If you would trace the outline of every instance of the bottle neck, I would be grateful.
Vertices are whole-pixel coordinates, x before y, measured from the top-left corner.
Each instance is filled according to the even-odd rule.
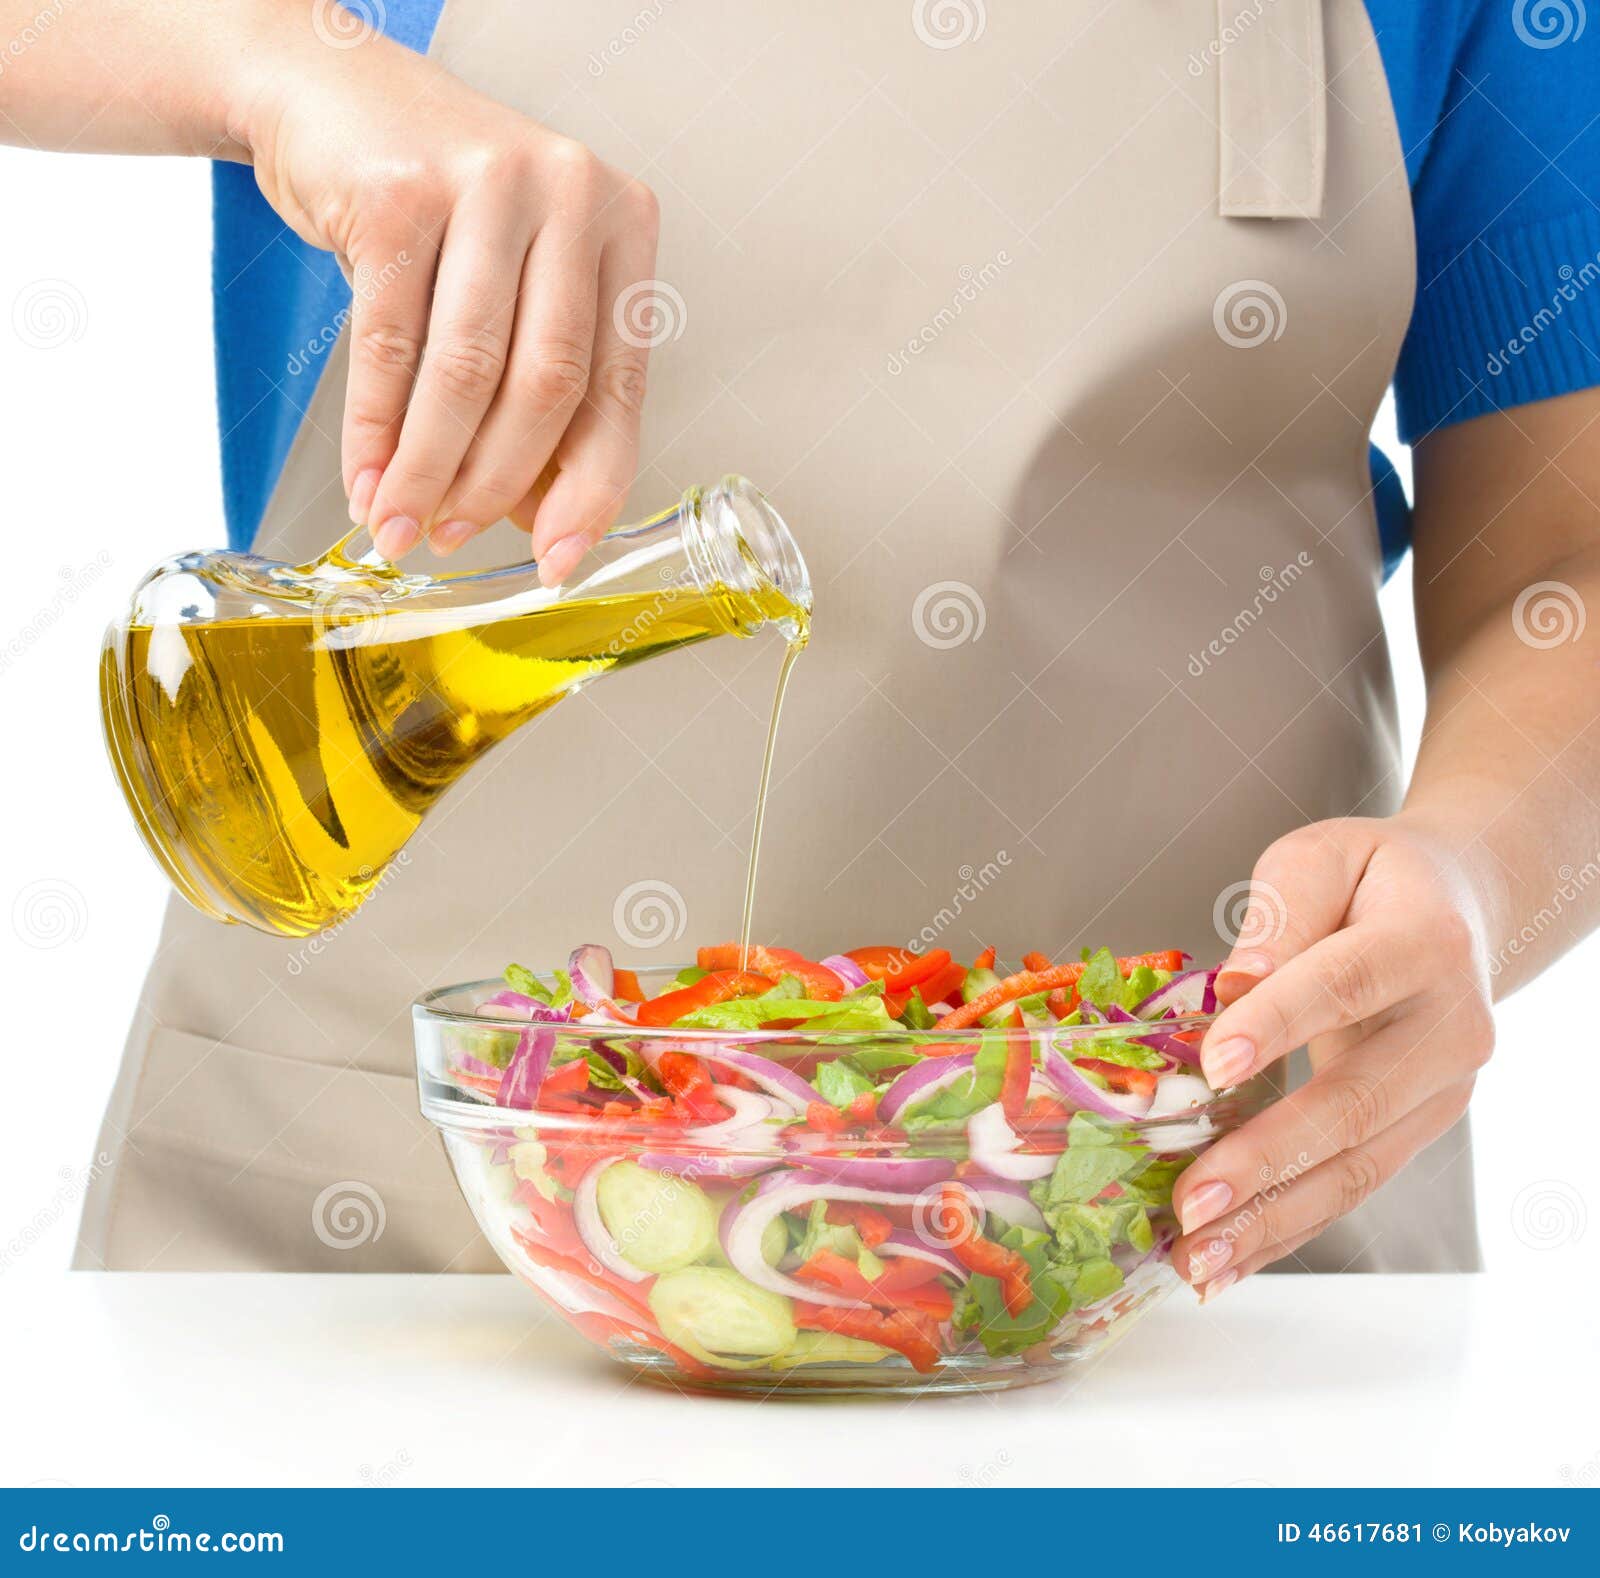
[[[755,487],[744,477],[729,475],[714,487],[688,489],[675,510],[688,567],[700,589],[729,608],[736,628],[747,635],[767,622],[776,623],[790,643],[803,644],[808,633],[813,598],[807,568],[788,526]]]

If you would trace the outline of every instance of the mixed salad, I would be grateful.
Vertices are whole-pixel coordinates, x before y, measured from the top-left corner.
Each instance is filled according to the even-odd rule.
[[[1033,953],[1003,974],[990,948],[966,965],[942,949],[860,948],[814,961],[783,948],[702,947],[695,965],[650,991],[600,947],[586,944],[546,980],[516,964],[449,1047],[448,1076],[462,1094],[500,1109],[528,1109],[530,1123],[475,1135],[475,1156],[495,1200],[500,1253],[597,1341],[654,1350],[696,1379],[741,1370],[904,1361],[924,1373],[958,1358],[967,1366],[1093,1345],[1167,1278],[1173,1182],[1211,1135],[1211,1090],[1198,1073],[1199,1015],[1215,1010],[1214,972],[1192,970],[1176,951],[1117,959],[1106,949],[1063,964]]]

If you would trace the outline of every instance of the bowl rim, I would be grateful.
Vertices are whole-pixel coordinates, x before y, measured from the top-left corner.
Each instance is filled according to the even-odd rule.
[[[804,1026],[771,1030],[727,1030],[570,1021],[551,1026],[567,1033],[614,1039],[625,1030],[628,1039],[764,1044],[799,1041],[819,1045],[846,1045],[852,1042],[905,1039],[907,1045],[952,1044],[974,1048],[995,1037],[1023,1035],[1030,1038],[1062,1034],[1082,1039],[1124,1039],[1133,1025],[1121,1022],[1067,1026],[991,1027],[976,1026],[962,1029],[871,1031],[806,1031]],[[440,986],[418,995],[412,1002],[413,1020],[432,1020],[490,1030],[503,1030],[520,1022],[504,1016],[466,1012],[440,1006],[439,1000],[456,993],[482,989],[487,993],[506,989],[503,977],[496,976]],[[1217,1019],[1219,1010],[1134,1023],[1162,1027],[1163,1032],[1208,1028]],[[674,973],[689,966],[664,965],[657,970]]]
[[[1123,1023],[984,1028],[942,1031],[847,1031],[683,1029],[603,1023],[565,1022],[546,1025],[559,1033],[597,1040],[625,1039],[688,1049],[698,1045],[731,1045],[752,1050],[779,1045],[833,1049],[843,1056],[854,1045],[901,1041],[918,1052],[933,1046],[971,1050],[996,1037],[1083,1044],[1125,1038],[1136,1026]],[[449,1080],[448,1072],[428,1066],[425,1039],[418,1033],[415,1044],[421,1106],[425,1116],[440,1129],[459,1130],[536,1127],[553,1133],[580,1131],[610,1136],[617,1141],[651,1140],[655,1149],[672,1150],[690,1138],[688,1132],[671,1145],[659,1127],[641,1119],[508,1106],[469,1093]],[[425,1024],[505,1033],[527,1026],[525,1021],[443,1007],[440,1000],[465,992],[491,993],[505,987],[501,976],[436,987],[413,1001],[413,1021],[418,1030]],[[1124,1126],[1133,1134],[1243,1111],[1248,1115],[1263,1104],[1245,1084],[1211,1092],[1209,1100],[1181,1112],[1153,1118],[1128,1118]],[[723,1153],[767,1154],[770,1146],[752,1142],[749,1130],[736,1139],[733,1135],[695,1137],[692,1144]],[[1216,1018],[1216,1012],[1137,1022],[1166,1033],[1207,1028]],[[863,1146],[878,1144],[892,1151],[915,1142],[910,1136],[902,1140],[858,1141]],[[817,1143],[838,1146],[839,1138],[819,1134]],[[677,973],[674,966],[663,965],[650,972]],[[1204,1078],[1196,1067],[1180,1071]]]

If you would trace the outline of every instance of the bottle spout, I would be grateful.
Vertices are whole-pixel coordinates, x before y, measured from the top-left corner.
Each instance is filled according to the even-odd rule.
[[[803,645],[808,633],[813,600],[808,569],[792,533],[778,513],[748,478],[731,473],[713,487],[688,489],[681,502],[682,530],[691,566],[704,588],[720,586],[745,594],[765,621],[775,622],[790,642]]]

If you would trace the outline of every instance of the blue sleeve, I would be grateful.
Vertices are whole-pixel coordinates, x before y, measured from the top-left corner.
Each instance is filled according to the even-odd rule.
[[[1589,19],[1583,0],[1370,0],[1411,174],[1418,254],[1417,298],[1395,379],[1401,437],[1409,443],[1446,424],[1600,384],[1600,17]]]
[[[224,505],[230,546],[248,548],[265,512],[301,420],[348,313],[351,293],[333,257],[294,236],[266,203],[248,166],[219,162],[213,166],[213,316]],[[444,0],[388,0],[387,5],[352,4],[353,21],[381,27],[389,36],[419,51],[426,49]]]

